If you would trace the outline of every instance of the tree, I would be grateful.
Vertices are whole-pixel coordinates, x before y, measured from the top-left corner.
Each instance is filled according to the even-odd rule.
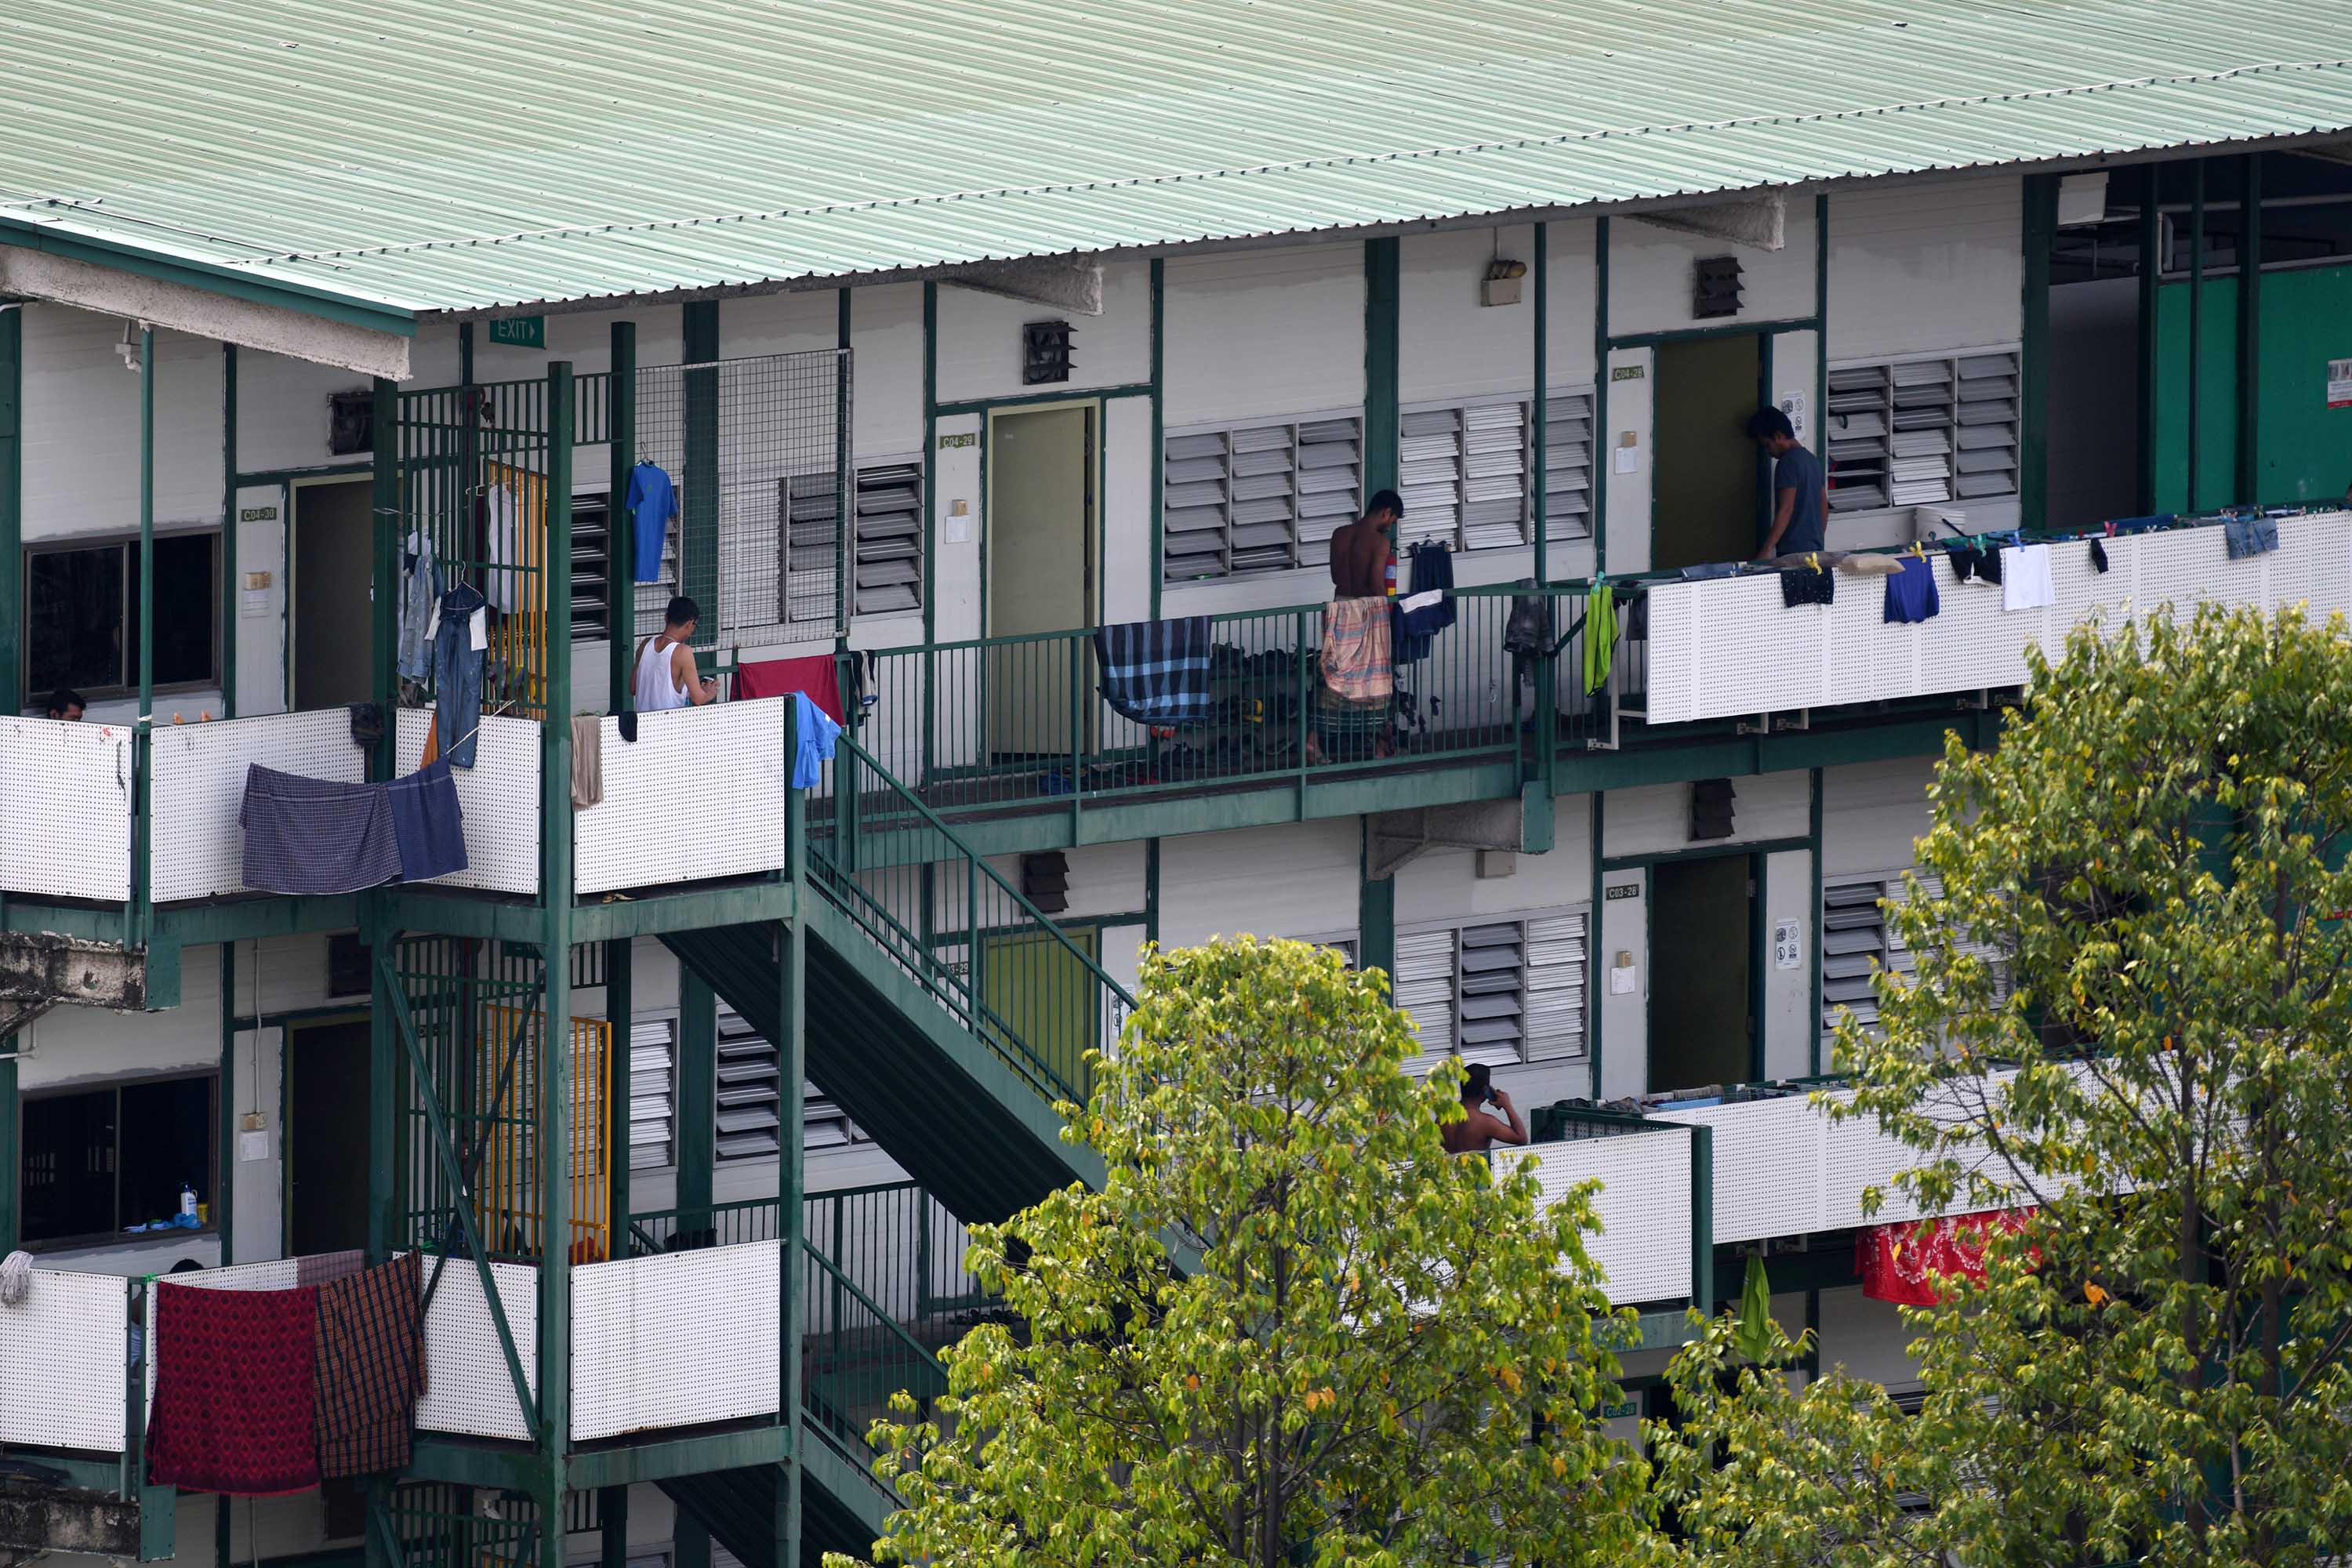
[[[1745,1365],[1724,1322],[1683,1353],[1673,1376],[1687,1423],[1660,1452],[1668,1490],[1696,1549],[1746,1564],[1929,1563],[2266,1564],[2317,1563],[2352,1545],[2352,1255],[2341,1221],[2352,1201],[2352,993],[2342,911],[2352,910],[2352,650],[2343,626],[2204,609],[2189,624],[2158,615],[2110,638],[2078,631],[2054,668],[2035,653],[2027,707],[1987,753],[1947,743],[1916,879],[1889,918],[1917,960],[1915,977],[1880,976],[1880,1037],[1842,1027],[1841,1059],[1857,1077],[1850,1114],[1874,1117],[1921,1157],[1906,1185],[1930,1209],[2035,1205],[2022,1231],[1992,1243],[1985,1282],[1952,1282],[1935,1308],[1906,1309],[1927,1394],[1919,1415],[1906,1418],[1876,1389],[1836,1374],[1792,1393],[1786,1339]]]
[[[945,1354],[950,1386],[933,1422],[877,1425],[878,1472],[905,1500],[881,1558],[951,1564],[1392,1564],[1540,1560],[1549,1564],[1638,1561],[1647,1541],[1644,1465],[1601,1432],[1597,1413],[1616,1399],[1609,1310],[1580,1237],[1592,1217],[1584,1192],[1545,1208],[1533,1175],[1442,1152],[1440,1122],[1461,1116],[1458,1065],[1417,1083],[1400,1069],[1414,1045],[1410,1021],[1386,1003],[1384,974],[1350,973],[1336,953],[1304,943],[1243,939],[1145,957],[1140,1002],[1084,1110],[1066,1105],[1066,1138],[1099,1151],[1109,1171],[1104,1190],[1064,1189],[1002,1226],[974,1227],[968,1264],[1019,1323],[978,1326]]]

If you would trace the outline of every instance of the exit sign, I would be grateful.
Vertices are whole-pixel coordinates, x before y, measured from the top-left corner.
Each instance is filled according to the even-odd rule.
[[[543,350],[546,345],[544,317],[535,315],[492,320],[488,324],[488,340],[491,343]]]

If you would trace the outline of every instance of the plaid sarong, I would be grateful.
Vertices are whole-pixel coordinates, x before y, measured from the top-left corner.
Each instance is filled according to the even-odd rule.
[[[423,1386],[419,1255],[412,1252],[383,1265],[320,1286],[317,1319],[316,1440],[320,1476],[328,1479],[404,1469],[409,1462],[415,1405]]]
[[[1381,595],[1331,600],[1325,608],[1320,661],[1323,680],[1333,693],[1352,701],[1386,701],[1393,696],[1394,681],[1389,600]]]
[[[401,866],[389,794],[383,784],[351,784],[306,778],[255,764],[248,767],[238,821],[244,832],[242,879],[247,889],[291,895],[339,894],[380,886],[400,877]]]
[[[1209,673],[1211,632],[1208,616],[1104,626],[1097,630],[1094,642],[1102,671],[1101,691],[1105,700],[1118,714],[1145,725],[1198,724],[1208,720],[1211,709]]]

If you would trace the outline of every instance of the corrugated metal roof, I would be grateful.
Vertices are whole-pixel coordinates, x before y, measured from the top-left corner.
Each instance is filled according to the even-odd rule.
[[[0,16],[11,108],[0,155],[0,217],[412,310],[461,310],[891,271],[1003,258],[1261,236],[2345,130],[2352,125],[2352,6],[2336,0],[14,0]]]

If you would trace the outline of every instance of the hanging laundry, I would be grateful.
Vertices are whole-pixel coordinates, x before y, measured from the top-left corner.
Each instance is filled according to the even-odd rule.
[[[341,894],[383,885],[401,876],[401,864],[389,795],[384,786],[310,779],[249,764],[238,819],[244,833],[241,878],[247,889],[291,895]]]
[[[2276,551],[2280,545],[2276,520],[2268,518],[2225,521],[2224,531],[2228,558],[2235,560]]]
[[[487,601],[505,614],[514,614],[521,601],[520,574],[513,569],[518,563],[518,517],[522,506],[512,488],[503,483],[489,486],[484,497],[486,561],[482,582]]]
[[[147,1442],[149,1483],[236,1496],[278,1496],[316,1488],[320,1479],[315,1428],[316,1287],[261,1291],[164,1283],[154,1289],[155,1394]]]
[[[1857,553],[1840,557],[1836,563],[1836,569],[1843,574],[1859,577],[1893,577],[1904,572],[1906,557]]]
[[[389,801],[402,880],[413,882],[425,880],[468,868],[461,807],[448,761],[439,759],[383,786]]]
[[[435,637],[431,675],[436,693],[437,735],[441,750],[454,766],[469,768],[473,765],[481,710],[483,671],[487,637],[484,624],[485,604],[482,595],[469,584],[459,582],[443,595]]]
[[[1857,1249],[1856,1268],[1863,1279],[1863,1295],[1874,1300],[1911,1306],[1936,1306],[1938,1281],[1954,1279],[1984,1279],[1986,1240],[1990,1233],[2013,1233],[2025,1227],[2033,1211],[1993,1211],[1873,1227],[1864,1234]]]
[[[1780,574],[1784,607],[1805,605],[1826,605],[1834,603],[1836,581],[1832,573],[1811,566],[1801,565],[1782,568]]]
[[[815,787],[823,781],[822,764],[833,759],[841,726],[821,711],[803,691],[793,693],[795,745],[790,787],[803,789]]]
[[[2103,543],[2099,539],[2094,538],[2089,542],[2090,559],[2096,574],[2105,574],[2110,570],[2110,563]]]
[[[1350,701],[1387,701],[1394,696],[1394,679],[1388,601],[1381,596],[1333,599],[1324,608],[1320,662],[1323,682],[1333,694]]]
[[[1965,583],[1974,578],[1990,584],[2001,585],[2003,581],[2000,550],[1996,548],[1987,548],[1966,542],[1955,542],[1946,545],[1945,550],[1952,563],[1956,581]]]
[[[599,804],[603,798],[601,751],[602,721],[600,715],[576,715],[572,721],[572,764],[570,795],[574,809],[583,809]]]
[[[1914,624],[1936,617],[1940,609],[1939,595],[1932,563],[1920,555],[1899,556],[1900,572],[1885,579],[1883,618],[1885,623]]]
[[[365,1267],[363,1250],[347,1249],[341,1251],[305,1255],[297,1258],[295,1283],[299,1286],[317,1286],[357,1274]]]
[[[2013,611],[2048,606],[2054,602],[2054,586],[2048,544],[2008,546],[1999,552],[2005,610]]]
[[[410,533],[404,550],[404,569],[402,580],[399,633],[396,659],[396,674],[410,679],[422,680],[429,675],[432,653],[432,627],[441,592],[441,575],[429,536],[420,529]]]
[[[1122,716],[1143,725],[1198,724],[1210,718],[1210,622],[1206,616],[1108,626],[1097,628],[1093,639],[1101,671],[1100,691],[1107,704]]]
[[[382,741],[384,731],[384,721],[381,706],[373,700],[348,704],[349,732],[353,742],[363,747]]]
[[[638,714],[634,710],[626,710],[616,715],[616,727],[621,739],[625,743],[635,744],[638,738]]]
[[[1451,595],[1454,585],[1451,551],[1441,542],[1426,541],[1412,545],[1409,554],[1410,572],[1406,595],[1398,602],[1391,638],[1397,663],[1415,663],[1428,657],[1436,634],[1454,626],[1458,615]]]
[[[1613,664],[1614,648],[1619,637],[1615,590],[1603,581],[1596,580],[1587,604],[1582,665],[1584,689],[1588,695],[1599,692],[1607,681]]]
[[[324,1283],[318,1290],[315,1328],[315,1440],[319,1474],[325,1479],[404,1470],[409,1462],[416,1402],[422,1391],[420,1257],[413,1251],[385,1264]]]
[[[846,721],[839,689],[837,660],[833,654],[824,654],[795,658],[736,665],[733,695],[742,701],[804,692],[823,712],[838,723]]]
[[[638,583],[659,582],[663,550],[669,522],[677,511],[675,489],[667,470],[648,461],[636,464],[630,473],[625,498],[634,532],[634,580]]]

